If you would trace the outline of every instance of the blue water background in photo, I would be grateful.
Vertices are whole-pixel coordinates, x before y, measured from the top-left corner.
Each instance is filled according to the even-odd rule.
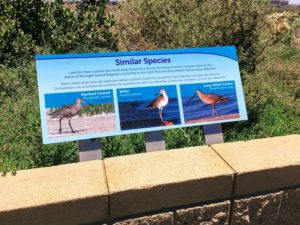
[[[169,98],[169,102],[163,109],[163,120],[166,121],[173,122],[174,125],[181,124],[180,117],[179,107],[177,95],[176,85],[171,85],[169,86],[143,87],[144,88],[118,89],[117,91],[119,106],[119,111],[121,126],[121,130],[126,130],[142,128],[155,127],[161,126],[161,122],[158,110],[157,108],[147,109],[147,106],[152,103],[153,100],[159,96],[155,95],[161,89],[165,89],[166,92]],[[125,90],[126,91],[128,90],[130,94],[129,96],[121,96],[121,92]]]
[[[86,102],[81,104],[84,105],[87,103],[94,105],[99,104],[109,104],[113,103],[113,94],[112,90],[103,90],[99,91],[94,91],[77,92],[61,93],[45,94],[45,108],[56,108],[71,104],[75,104],[77,98],[80,98]]]
[[[229,81],[227,82],[214,82],[208,83],[194,84],[180,85],[180,89],[181,91],[183,108],[184,118],[186,122],[188,121],[209,118],[213,118],[213,113],[212,106],[204,103],[201,101],[197,94],[192,98],[190,102],[189,101],[191,97],[195,94],[198,89],[202,91],[205,94],[216,94],[221,95],[230,99],[228,102],[220,103],[216,104],[215,107],[216,116],[221,116],[235,114],[239,114],[239,110],[238,106],[236,93],[234,81]]]

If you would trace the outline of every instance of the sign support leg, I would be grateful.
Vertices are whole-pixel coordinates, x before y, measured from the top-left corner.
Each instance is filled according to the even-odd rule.
[[[79,143],[80,158],[80,162],[87,161],[102,159],[101,148],[101,142],[99,138],[98,139],[94,139],[80,140]]]
[[[205,141],[206,145],[218,144],[219,143],[224,143],[223,132],[222,133],[222,128],[221,124],[212,124],[210,125],[205,125],[203,126],[205,138]]]
[[[165,150],[166,148],[165,144],[164,135],[163,131],[154,131],[150,132],[146,132],[144,133],[145,139],[146,152],[152,152],[156,151]]]

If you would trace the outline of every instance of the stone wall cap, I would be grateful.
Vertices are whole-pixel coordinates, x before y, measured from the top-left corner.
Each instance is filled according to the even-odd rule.
[[[300,165],[300,135],[291,135],[289,136],[268,138],[262,139],[253,140],[241,142],[236,142],[212,145],[212,148],[216,150],[225,161],[229,163],[234,170],[239,173],[269,169],[294,165]]]
[[[225,164],[225,162],[207,146],[200,147],[194,147],[178,149],[170,151],[161,151],[125,156],[110,158],[104,160],[106,170],[110,193],[121,192],[127,190],[134,190],[148,188],[163,184],[183,182],[189,180],[197,180],[205,178],[216,177],[222,175],[233,175],[233,170]]]
[[[7,211],[19,209],[36,207],[45,205],[58,204],[62,202],[72,201],[73,203],[77,199],[83,199],[108,195],[108,191],[107,187],[103,161],[97,160],[94,161],[42,168],[27,170],[22,170],[17,172],[16,176],[8,175],[0,177],[0,211]]]
[[[233,171],[210,147],[205,146],[201,147],[196,147],[166,151],[155,152],[121,157],[110,158],[104,160],[110,194],[110,200],[111,216],[116,217],[155,210],[187,204],[215,199],[229,198],[232,190]]]
[[[269,138],[240,142],[212,145],[212,148],[237,172],[235,186],[234,196],[249,194],[268,191],[286,187],[300,185],[300,135],[289,135],[291,136]]]

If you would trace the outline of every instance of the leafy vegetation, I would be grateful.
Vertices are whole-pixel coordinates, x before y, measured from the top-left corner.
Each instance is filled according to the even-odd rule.
[[[292,26],[282,32],[272,32],[268,19],[270,10],[265,1],[223,0],[183,1],[159,0],[136,1],[130,0],[113,11],[115,18],[106,9],[106,1],[98,0],[89,0],[71,7],[65,7],[61,0],[49,5],[40,0],[22,0],[10,1],[0,0],[0,171],[4,172],[74,162],[78,161],[78,143],[74,142],[46,145],[42,144],[35,64],[32,56],[41,53],[58,53],[104,51],[133,50],[223,45],[234,45],[238,47],[249,120],[243,122],[223,124],[225,142],[299,133],[300,129],[300,49],[290,47]],[[104,158],[108,157],[145,152],[143,133],[103,138],[101,139]],[[203,132],[201,127],[166,130],[165,135],[167,148],[171,149],[204,144]],[[83,113],[91,113],[95,110],[110,112],[112,105],[107,105],[93,110],[86,105]]]
[[[259,65],[255,74],[246,74],[243,85],[246,99],[249,121],[225,126],[225,138],[230,141],[251,139],[299,133],[300,129],[300,99],[296,96],[300,86],[300,49],[294,49],[282,43],[279,43],[268,49],[264,55],[264,61]]]
[[[180,48],[206,46],[220,46],[235,45],[238,50],[241,68],[250,72],[254,72],[258,58],[266,47],[276,39],[277,35],[264,31],[270,28],[267,18],[272,8],[267,7],[269,1],[254,1],[210,0],[199,1],[147,0],[143,1],[129,0],[122,4],[116,14],[117,25],[115,28],[120,37],[120,48],[128,50],[157,49]]]
[[[78,144],[73,142],[53,145],[43,145],[41,138],[36,73],[33,57],[37,54],[102,51],[115,51],[117,42],[110,29],[114,22],[113,17],[109,14],[105,13],[107,0],[86,0],[72,7],[65,7],[62,0],[49,4],[42,0],[18,0],[12,1],[0,0],[0,122],[0,171],[10,171],[16,169],[21,169],[53,165],[78,161]]]
[[[116,50],[116,42],[115,38],[110,31],[111,26],[115,23],[111,14],[105,14],[107,0],[86,0],[79,3],[73,7],[65,7],[62,0],[57,0],[53,3],[49,4],[45,1],[41,0],[16,0],[12,1],[2,0],[0,2],[0,64],[11,66],[19,65],[21,62],[25,63],[31,60],[35,54],[44,53],[61,53],[80,52]]]

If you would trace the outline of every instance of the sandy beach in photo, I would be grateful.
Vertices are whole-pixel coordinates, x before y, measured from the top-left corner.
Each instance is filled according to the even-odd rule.
[[[68,124],[68,119],[63,119],[62,122],[62,131],[63,132],[59,133],[59,119],[50,118],[50,116],[47,116],[48,137],[51,138],[65,137],[69,136],[89,134],[103,132],[101,133],[116,131],[116,118],[114,113],[110,113],[112,114],[97,115],[89,116],[82,116],[84,117],[78,116],[74,117],[71,119],[71,123],[75,133],[72,133],[72,132]]]
[[[184,123],[188,124],[197,123],[209,122],[223,120],[236,119],[240,118],[240,114],[231,114],[229,115],[225,115],[212,117],[210,118],[206,118],[195,120],[189,120]]]

